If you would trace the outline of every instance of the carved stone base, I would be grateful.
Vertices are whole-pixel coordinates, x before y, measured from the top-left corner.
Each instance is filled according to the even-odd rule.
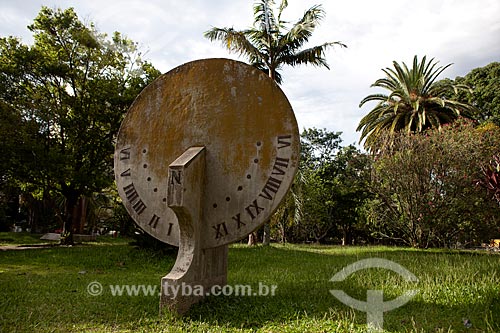
[[[195,254],[193,260],[198,265],[191,265],[184,274],[178,270],[177,263],[169,274],[162,278],[161,285],[160,308],[160,314],[168,311],[179,314],[183,314],[188,311],[191,306],[210,294],[214,286],[219,286],[222,288],[227,282],[227,264],[228,246],[225,245],[220,247],[208,249],[204,249]]]

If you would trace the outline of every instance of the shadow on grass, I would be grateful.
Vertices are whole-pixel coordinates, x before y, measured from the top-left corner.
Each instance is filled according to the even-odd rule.
[[[438,263],[436,267],[432,267],[433,260],[442,261],[448,264],[454,260],[472,260],[485,254],[442,251],[422,251],[410,249],[380,248],[337,248],[326,254],[316,252],[314,247],[308,248],[277,247],[251,249],[245,248],[237,248],[231,249],[229,284],[251,285],[254,290],[258,290],[259,284],[277,287],[275,295],[238,297],[234,296],[210,297],[192,308],[185,318],[193,321],[202,320],[211,324],[238,329],[258,329],[268,325],[285,324],[291,321],[332,319],[337,320],[354,320],[357,325],[366,324],[366,314],[360,311],[355,311],[356,315],[352,315],[353,310],[339,301],[330,293],[330,289],[341,289],[356,299],[366,301],[366,291],[373,288],[374,290],[385,288],[372,286],[370,281],[362,281],[367,276],[360,271],[361,277],[339,285],[330,281],[332,276],[347,266],[361,259],[373,257],[379,257],[391,260],[404,266],[425,281],[428,274],[435,274],[440,268],[447,269]],[[427,300],[425,294],[432,293],[433,284],[422,280],[424,285],[413,286],[403,282],[401,292],[390,290],[384,301],[396,298],[409,289],[421,289],[423,295],[418,295],[405,306],[384,314],[384,328],[388,331],[414,330],[433,331],[453,329],[458,332],[474,330],[494,332],[500,331],[500,290],[471,294],[448,304],[439,300]],[[398,275],[379,272],[378,283],[390,283]],[[442,272],[443,280],[447,280],[446,272]]]
[[[0,331],[71,331],[76,327],[82,330],[100,327],[99,331],[139,330],[154,331],[166,329],[162,325],[167,325],[166,331],[192,331],[201,324],[233,330],[239,329],[258,330],[304,321],[310,323],[325,321],[353,321],[358,325],[366,325],[366,314],[349,308],[330,294],[330,289],[342,289],[354,298],[366,300],[366,290],[374,286],[385,286],[398,280],[385,272],[376,272],[372,275],[358,272],[358,278],[339,285],[330,281],[331,277],[348,265],[365,258],[380,257],[399,263],[415,274],[421,281],[418,288],[422,291],[405,306],[384,314],[384,326],[389,331],[412,331],[418,329],[429,331],[452,328],[456,331],[500,331],[500,292],[499,288],[500,256],[457,254],[440,251],[432,252],[390,248],[351,248],[291,246],[280,246],[249,248],[241,246],[232,247],[229,252],[228,285],[250,285],[253,291],[259,292],[259,286],[277,286],[275,295],[259,296],[212,296],[193,306],[185,316],[176,320],[159,321],[158,312],[159,296],[112,296],[109,290],[98,296],[89,295],[87,288],[91,282],[97,281],[103,285],[128,284],[159,285],[161,277],[168,273],[175,260],[175,252],[165,256],[152,251],[138,250],[125,245],[112,246],[94,246],[0,252],[0,283],[3,293],[0,303]],[[412,285],[403,285],[394,290],[384,291],[388,300],[397,297]],[[469,285],[480,284],[486,278],[485,288],[467,289]],[[471,330],[464,326],[464,319],[473,324]],[[469,289],[469,295],[460,296]],[[309,331],[315,331],[315,327],[310,327]]]

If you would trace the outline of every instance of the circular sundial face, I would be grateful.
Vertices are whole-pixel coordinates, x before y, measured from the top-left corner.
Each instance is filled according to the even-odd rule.
[[[174,245],[179,244],[179,229],[176,214],[167,206],[168,166],[190,147],[205,147],[205,181],[202,187],[202,248],[209,248],[227,244],[243,238],[267,221],[287,192],[293,180],[299,161],[299,134],[296,120],[289,102],[279,87],[261,71],[241,62],[225,59],[206,59],[186,63],[161,76],[144,89],[131,106],[120,128],[114,156],[115,174],[118,191],[130,215],[147,232],[159,240]]]

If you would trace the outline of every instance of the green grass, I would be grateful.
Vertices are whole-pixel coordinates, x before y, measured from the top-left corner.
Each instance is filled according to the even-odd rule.
[[[230,247],[228,281],[230,285],[250,285],[256,290],[260,284],[277,285],[276,296],[261,297],[213,296],[196,305],[183,317],[169,315],[159,318],[158,313],[159,296],[112,296],[109,285],[126,284],[159,285],[161,279],[174,264],[176,254],[162,255],[146,250],[140,250],[128,245],[126,241],[106,239],[96,243],[77,246],[0,251],[0,332],[366,332],[366,314],[346,306],[328,292],[332,289],[339,289],[360,300],[365,300],[368,289],[384,290],[385,300],[396,298],[409,289],[419,289],[419,293],[405,306],[384,314],[384,328],[389,332],[500,332],[500,255],[483,252],[431,251],[384,247],[333,247],[293,245],[249,248],[240,244]],[[417,284],[407,282],[396,273],[380,269],[369,269],[356,272],[341,282],[329,282],[332,276],[348,265],[365,258],[385,258],[400,264],[420,278]],[[104,285],[104,293],[99,296],[90,296],[86,287],[95,280]],[[464,326],[463,319],[468,319],[473,325],[469,328]]]
[[[0,232],[0,246],[4,246],[9,245],[14,246],[27,245],[44,244],[48,244],[52,242],[44,240],[39,240],[42,235],[23,232],[18,233],[6,232]]]

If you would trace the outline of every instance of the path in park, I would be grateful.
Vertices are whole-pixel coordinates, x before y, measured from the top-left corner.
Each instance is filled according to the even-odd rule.
[[[0,246],[0,251],[17,250],[27,250],[32,249],[51,248],[56,246],[60,246],[56,244],[37,244],[35,245],[6,245]]]

